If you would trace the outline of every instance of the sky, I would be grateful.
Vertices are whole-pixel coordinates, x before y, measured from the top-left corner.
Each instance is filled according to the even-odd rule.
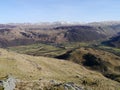
[[[0,23],[25,23],[30,22],[34,23],[43,22],[51,22],[60,21],[77,22],[89,22],[106,21],[119,21],[120,19],[120,0],[0,0]]]

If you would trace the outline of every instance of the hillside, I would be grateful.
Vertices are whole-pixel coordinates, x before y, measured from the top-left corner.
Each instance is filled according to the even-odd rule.
[[[90,48],[85,48],[81,47],[83,48],[79,48],[69,52],[66,52],[65,54],[55,57],[59,59],[64,59],[72,61],[78,64],[82,65],[87,68],[92,70],[97,71],[103,74],[104,76],[116,81],[120,82],[120,57],[108,52],[101,50],[94,49]]]
[[[31,27],[26,27],[20,28],[22,27],[17,27],[10,29],[0,29],[0,40],[1,44],[0,42],[1,47],[14,46],[19,45],[23,45],[36,43],[40,42],[49,43],[54,43],[71,42],[81,42],[97,40],[102,39],[107,37],[103,34],[98,33],[96,28],[85,26],[72,26],[64,27],[64,26],[53,28],[46,28],[42,29],[39,27],[40,28],[35,27],[34,29],[31,25]]]
[[[25,45],[37,43],[55,43],[72,42],[87,42],[98,41],[105,40],[116,35],[120,32],[120,25],[119,23],[111,24],[105,24],[104,26],[104,23],[100,24],[100,25],[96,23],[92,24],[86,24],[82,25],[78,24],[63,24],[57,23],[45,24],[47,23],[39,24],[26,24],[22,23],[24,24],[1,24],[0,27],[0,47],[16,46],[21,45]]]
[[[35,57],[27,55],[21,54],[19,54],[2,49],[0,49],[0,64],[1,62],[0,68],[0,72],[2,72],[0,75],[1,78],[6,76],[7,75],[11,75],[16,78],[20,80],[17,84],[16,90],[21,90],[20,88],[24,89],[25,90],[29,89],[30,90],[34,90],[31,88],[42,88],[38,85],[40,85],[43,83],[47,83],[45,84],[46,86],[48,81],[49,83],[49,80],[55,80],[58,82],[66,83],[68,82],[72,82],[83,88],[87,88],[87,90],[91,89],[98,90],[110,90],[108,89],[115,90],[119,90],[120,86],[120,84],[116,82],[106,78],[99,73],[94,71],[88,70],[82,66],[68,61],[61,60],[49,58],[41,57]],[[48,89],[45,89],[45,90],[49,90]],[[44,85],[41,86],[44,87]],[[50,90],[52,90],[53,89],[49,89]],[[36,85],[38,86],[33,86]],[[94,78],[93,76],[94,74]],[[48,87],[50,88],[50,86]],[[55,88],[54,90],[56,90]],[[42,81],[39,81],[40,80]]]
[[[111,38],[109,39],[111,40],[108,40],[102,43],[105,45],[113,47],[120,48],[120,35],[116,35],[118,36],[115,36]]]
[[[5,81],[15,78],[18,80],[16,84],[16,90],[37,90],[41,89],[46,90],[69,90],[70,88],[73,90],[77,88],[77,90],[119,90],[120,86],[120,50],[117,48],[108,47],[101,44],[102,41],[112,41],[111,45],[112,44],[117,46],[115,47],[119,47],[119,37],[118,35],[120,31],[120,23],[108,23],[101,22],[103,23],[93,23],[81,25],[77,24],[76,25],[55,23],[53,24],[48,23],[40,24],[0,24],[0,47],[3,47],[7,49],[0,49],[0,73],[1,71],[0,78],[1,80],[5,79]],[[12,77],[7,76],[13,76]]]

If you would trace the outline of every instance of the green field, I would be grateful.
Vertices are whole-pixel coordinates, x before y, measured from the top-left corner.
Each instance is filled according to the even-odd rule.
[[[98,49],[102,50],[112,53],[118,56],[120,56],[120,48],[111,47],[102,45],[97,45],[99,46],[92,46],[90,47],[100,50]]]
[[[55,57],[65,53],[66,51],[80,47],[89,45],[85,43],[70,43],[56,44],[52,45],[54,44],[44,44],[40,43],[38,44],[34,44],[30,45],[20,46],[8,47],[8,50],[10,50],[14,51],[18,53],[31,55],[36,56],[40,56]]]

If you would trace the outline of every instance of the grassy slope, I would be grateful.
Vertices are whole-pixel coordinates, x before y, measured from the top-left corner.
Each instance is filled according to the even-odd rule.
[[[64,48],[62,48],[50,45],[44,44],[34,44],[30,45],[20,46],[13,47],[9,47],[8,49],[19,53],[31,55],[36,56],[46,56],[53,57],[63,53],[66,51]]]
[[[102,45],[100,45],[95,48],[98,49],[99,49],[107,51],[115,54],[119,56],[120,56],[120,49],[118,48],[106,46]]]
[[[35,57],[27,55],[14,53],[15,52],[10,52],[6,50],[2,49],[0,49],[0,77],[3,77],[10,74],[14,76],[19,79],[27,81],[42,79],[51,80],[57,80],[65,82],[73,82],[88,88],[91,88],[95,90],[119,90],[120,86],[120,84],[114,81],[108,79],[102,76],[100,73],[92,71],[86,69],[82,66],[77,64],[72,63],[72,62],[60,60],[50,58],[40,57]],[[93,83],[98,83],[95,85],[93,85]],[[83,81],[85,82],[87,83],[83,83]]]
[[[90,68],[98,71],[102,73],[106,76],[106,74],[108,78],[109,77],[115,80],[120,82],[120,57],[108,52],[106,52],[102,50],[98,50],[90,48],[81,48],[77,49],[73,51],[70,53],[66,54],[67,57],[65,58],[64,59],[70,60],[81,65],[82,63],[82,65],[90,67]],[[85,61],[86,62],[89,64],[92,62],[92,65],[89,66],[89,65],[84,65]],[[61,58],[61,56],[63,60],[63,56],[64,55],[62,55],[57,58]],[[85,56],[87,56],[86,58],[90,58],[90,60],[87,59],[85,60]],[[91,56],[88,57],[88,55],[89,55]],[[109,75],[111,76],[108,76]]]
[[[55,57],[65,53],[67,51],[72,49],[77,48],[81,46],[87,46],[90,44],[86,43],[76,43],[72,42],[74,43],[63,43],[59,45],[59,44],[55,46],[56,45],[41,44],[43,43],[28,45],[18,46],[8,47],[8,50],[14,51],[18,53],[31,55],[36,56],[40,56]]]

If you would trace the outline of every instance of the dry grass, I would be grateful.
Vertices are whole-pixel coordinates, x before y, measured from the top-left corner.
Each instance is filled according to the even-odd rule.
[[[3,77],[10,74],[19,79],[30,82],[34,80],[44,79],[47,80],[55,80],[65,82],[73,82],[79,85],[81,85],[87,88],[90,88],[94,90],[119,90],[120,86],[120,84],[114,81],[110,80],[106,78],[102,75],[100,73],[88,70],[82,66],[68,61],[54,59],[52,58],[38,57],[28,56],[30,55],[19,54],[2,49],[0,49],[0,77]]]

